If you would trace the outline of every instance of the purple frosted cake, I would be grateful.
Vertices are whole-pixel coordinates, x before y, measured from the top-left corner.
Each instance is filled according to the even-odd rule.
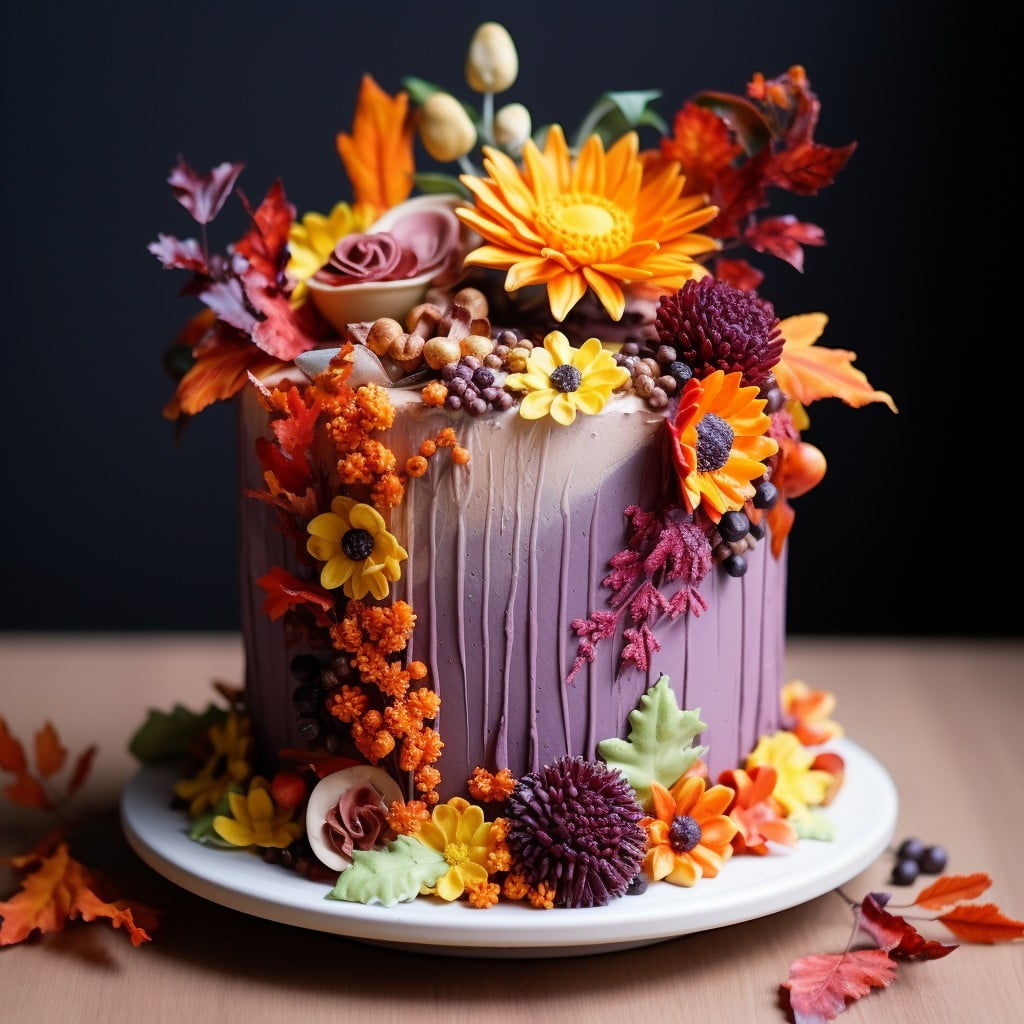
[[[854,406],[889,400],[852,367],[853,353],[814,346],[828,319],[819,312],[781,319],[759,291],[763,273],[736,253],[743,246],[801,267],[804,245],[823,243],[819,227],[764,213],[769,187],[806,195],[829,183],[853,151],[814,142],[818,102],[801,67],[770,81],[756,74],[744,95],[698,94],[678,109],[671,130],[650,106],[657,92],[606,94],[570,141],[557,123],[534,134],[526,107],[492,102],[516,81],[519,57],[505,29],[488,22],[472,37],[466,80],[484,99],[482,112],[417,78],[392,97],[364,76],[351,133],[337,136],[354,201],[299,218],[278,182],[250,212],[250,229],[221,255],[207,250],[205,228],[233,191],[242,166],[225,163],[200,176],[182,160],[168,179],[178,199],[204,228],[202,243],[162,235],[150,248],[165,266],[190,272],[189,292],[206,304],[173,349],[180,376],[166,416],[180,420],[221,399],[237,402],[242,483],[241,584],[247,679],[228,707],[197,721],[197,744],[175,790],[203,843],[260,849],[266,859],[335,881],[332,898],[390,904],[424,893],[481,907],[522,898],[539,907],[598,906],[659,879],[686,886],[714,875],[734,852],[759,854],[825,828],[814,816],[842,780],[842,759],[819,746],[838,733],[827,694],[783,683],[787,540],[796,498],[822,479],[825,458],[802,438],[810,402],[834,396]],[[437,164],[456,163],[458,174],[416,171],[416,141]],[[640,131],[655,130],[658,144],[641,150]]]

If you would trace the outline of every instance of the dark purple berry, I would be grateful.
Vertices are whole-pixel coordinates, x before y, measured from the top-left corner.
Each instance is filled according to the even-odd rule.
[[[750,530],[750,522],[747,516],[741,511],[731,511],[723,514],[718,527],[719,532],[723,540],[727,542],[735,542],[743,539]]]
[[[760,397],[766,400],[764,411],[767,415],[778,411],[783,408],[785,402],[785,398],[781,390],[777,387],[773,387],[767,390],[763,390]]]
[[[917,861],[922,872],[930,875],[939,874],[947,867],[948,857],[946,850],[942,846],[934,845],[926,848]]]
[[[299,719],[298,730],[303,739],[308,742],[315,742],[319,737],[321,730],[320,722],[316,719],[311,717],[306,717]]]
[[[755,540],[760,540],[765,536],[766,530],[765,526],[761,523],[755,523],[751,522],[749,528],[749,536]]]
[[[461,397],[450,393],[445,400],[445,407],[456,412],[461,409],[463,404]]]
[[[745,575],[748,567],[745,559],[740,555],[732,554],[722,562],[723,566],[728,575],[735,578],[739,578]]]
[[[290,664],[290,674],[301,683],[309,683],[314,681],[319,677],[321,670],[320,662],[313,654],[305,654],[294,657]]]
[[[295,689],[293,696],[293,704],[297,712],[301,715],[315,715],[319,709],[323,698],[322,690],[307,683]]]
[[[917,878],[920,870],[917,860],[906,858],[898,861],[893,870],[891,878],[891,883],[895,885],[906,886],[913,884]]]
[[[493,372],[485,367],[481,367],[475,371],[472,378],[473,384],[480,389],[490,388],[494,381],[494,376]]]
[[[916,838],[907,838],[902,842],[897,851],[896,855],[898,859],[910,859],[918,862],[926,848],[924,843],[920,840]]]
[[[752,500],[754,507],[761,509],[767,509],[772,507],[776,502],[778,498],[778,491],[775,485],[769,481],[763,481],[756,489]]]
[[[648,880],[646,875],[641,870],[630,882],[625,894],[628,895],[640,895],[646,891],[648,886]]]

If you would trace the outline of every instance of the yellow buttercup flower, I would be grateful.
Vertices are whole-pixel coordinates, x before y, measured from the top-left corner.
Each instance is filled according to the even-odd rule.
[[[506,379],[506,386],[514,390],[527,392],[519,405],[522,418],[538,419],[548,414],[562,425],[572,424],[578,411],[588,414],[596,414],[604,408],[614,389],[623,385],[630,379],[629,370],[616,365],[613,355],[595,338],[589,339],[578,349],[572,347],[563,332],[553,331],[546,336],[543,348],[534,348],[527,360],[525,372],[510,374]]]
[[[664,292],[675,291],[689,278],[707,273],[692,257],[717,249],[715,240],[693,232],[716,217],[718,208],[707,206],[703,195],[682,196],[685,181],[678,164],[668,163],[646,177],[635,131],[623,135],[606,151],[598,135],[591,135],[573,161],[560,125],[550,127],[543,151],[530,139],[523,144],[523,169],[508,156],[488,146],[483,148],[486,179],[464,174],[460,179],[473,195],[477,206],[459,208],[456,215],[488,243],[467,254],[466,263],[507,270],[505,289],[511,291],[538,284],[546,285],[552,315],[561,322],[590,288],[613,319],[620,320],[625,307],[624,285],[642,281]]]
[[[251,741],[249,718],[231,710],[222,725],[212,725],[206,733],[212,750],[205,764],[195,776],[178,781],[174,787],[174,793],[180,798],[189,802],[189,814],[196,818],[216,806],[232,784],[241,785],[249,778],[251,771],[249,756]]]
[[[449,867],[432,886],[421,890],[426,893],[435,893],[446,901],[453,901],[459,898],[470,884],[486,882],[488,875],[486,860],[494,845],[490,838],[493,824],[484,820],[483,809],[459,797],[455,797],[433,809],[430,822],[424,822],[415,836],[419,841],[443,855]]]
[[[338,242],[349,234],[365,231],[372,219],[368,211],[339,201],[327,216],[316,212],[309,212],[302,217],[301,221],[292,224],[289,231],[289,261],[287,267],[287,274],[298,283],[293,293],[293,301],[302,298],[306,291],[305,281],[311,277],[326,264]]]
[[[294,809],[277,809],[269,792],[267,780],[261,777],[252,779],[247,796],[233,792],[228,794],[231,816],[219,815],[214,818],[213,827],[219,836],[232,845],[241,847],[286,848],[302,833],[302,824],[291,820]]]
[[[749,770],[762,765],[769,765],[775,768],[779,776],[772,794],[789,816],[806,812],[809,807],[822,805],[833,782],[833,776],[829,772],[810,768],[816,756],[805,747],[794,733],[787,731],[780,731],[761,737],[754,751],[747,757],[745,768]]]
[[[390,583],[401,578],[401,563],[409,554],[387,530],[383,517],[371,506],[339,495],[331,503],[331,511],[316,516],[307,526],[308,533],[307,550],[316,559],[323,562],[320,581],[323,588],[331,590],[341,587],[346,596],[361,600],[369,593],[378,601],[387,597]]]

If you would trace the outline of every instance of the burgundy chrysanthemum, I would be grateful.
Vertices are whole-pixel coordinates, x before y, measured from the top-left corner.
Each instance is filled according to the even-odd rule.
[[[726,373],[741,371],[745,385],[762,385],[781,356],[784,342],[772,304],[752,291],[741,290],[707,275],[698,281],[690,279],[676,294],[663,296],[657,309],[655,327],[662,342],[675,348],[679,360],[689,365],[697,377],[701,378],[718,369]]]
[[[576,908],[602,906],[624,895],[629,884],[641,869],[646,845],[645,833],[639,822],[643,814],[634,792],[618,771],[580,757],[563,756],[544,769],[522,776],[509,800],[507,814],[510,821],[508,842],[512,855],[514,871],[521,873],[532,887],[544,882],[555,888],[555,902],[557,906]]]

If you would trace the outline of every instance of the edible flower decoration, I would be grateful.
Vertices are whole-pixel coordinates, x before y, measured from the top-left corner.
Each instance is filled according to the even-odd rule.
[[[387,529],[383,517],[370,505],[339,495],[332,500],[330,512],[321,513],[308,523],[307,551],[323,564],[320,579],[321,585],[328,590],[341,588],[348,597],[361,601],[369,592],[375,599],[384,600],[389,592],[389,584],[402,578],[400,564],[409,555]]]
[[[213,821],[213,828],[220,837],[233,846],[283,849],[289,846],[302,832],[301,823],[292,820],[293,808],[276,808],[270,792],[268,780],[257,775],[250,782],[247,795],[231,791],[227,795],[231,815],[216,815]]]
[[[718,782],[735,791],[735,797],[727,809],[728,816],[736,823],[738,830],[732,841],[734,853],[764,855],[769,852],[768,841],[791,847],[797,844],[798,834],[795,828],[783,818],[780,805],[772,797],[778,778],[777,770],[769,764],[747,770],[739,769],[721,772]]]
[[[843,735],[843,727],[831,718],[836,706],[836,696],[828,690],[812,690],[803,680],[793,680],[784,685],[780,693],[780,701],[783,718],[793,721],[791,730],[803,744],[810,746],[820,744]]]
[[[514,390],[527,392],[519,406],[522,418],[533,420],[548,415],[565,427],[575,421],[576,413],[597,414],[606,405],[613,391],[629,381],[629,371],[616,365],[613,355],[604,349],[597,338],[588,339],[580,348],[573,348],[562,331],[552,331],[545,337],[543,347],[533,349],[527,359],[525,372],[510,374],[506,379],[506,386]]]
[[[650,783],[653,815],[644,818],[640,823],[646,832],[648,844],[643,866],[648,877],[653,881],[664,879],[675,885],[690,887],[703,877],[714,878],[733,852],[731,842],[738,830],[736,822],[723,814],[735,797],[734,791],[727,786],[716,785],[707,790],[704,778],[697,776],[684,776],[669,789],[656,781]]]
[[[287,266],[288,276],[297,283],[292,295],[293,302],[301,300],[305,294],[304,283],[326,264],[339,241],[352,233],[364,231],[371,222],[365,213],[345,202],[338,202],[327,216],[314,211],[304,214],[301,219],[290,226],[288,239],[289,259]]]
[[[746,760],[746,771],[765,765],[771,765],[778,773],[778,779],[773,791],[773,796],[783,808],[787,816],[798,816],[807,812],[810,807],[819,806],[823,803],[833,786],[834,778],[830,772],[814,768],[815,755],[803,745],[794,733],[787,731],[778,731],[762,738]]]
[[[724,512],[739,510],[754,493],[753,481],[765,474],[764,460],[777,452],[778,443],[766,434],[771,420],[762,412],[766,401],[758,396],[758,387],[743,387],[741,372],[726,373],[717,370],[702,379],[692,378],[687,382],[669,429],[673,440],[672,451],[684,504],[690,513],[702,507],[714,521],[718,521]]]
[[[707,273],[693,257],[716,249],[713,239],[694,233],[717,215],[717,208],[707,206],[702,196],[682,196],[685,182],[677,164],[669,163],[653,175],[645,175],[636,132],[627,132],[606,151],[598,135],[588,137],[574,161],[561,127],[554,124],[548,131],[543,150],[529,139],[522,148],[522,168],[500,150],[484,146],[484,165],[489,177],[461,176],[460,180],[476,200],[475,208],[459,207],[458,217],[488,242],[466,255],[467,264],[506,270],[505,289],[510,292],[529,286],[545,284],[553,318],[560,323],[591,288],[612,320],[619,321],[625,308],[625,286],[638,281],[665,291],[677,289],[689,278]]]
[[[486,864],[490,846],[492,824],[484,820],[483,810],[462,798],[456,797],[433,808],[430,821],[422,824],[415,836],[423,844],[441,853],[448,867],[437,879],[436,884],[424,888],[424,892],[435,893],[448,902],[461,898],[468,885],[486,883],[488,876]]]
[[[174,786],[174,795],[188,802],[190,815],[195,818],[216,807],[231,786],[244,784],[251,774],[250,755],[251,737],[248,717],[231,710],[222,724],[214,724],[208,729],[207,740],[211,750],[205,764],[194,776],[180,780]]]

